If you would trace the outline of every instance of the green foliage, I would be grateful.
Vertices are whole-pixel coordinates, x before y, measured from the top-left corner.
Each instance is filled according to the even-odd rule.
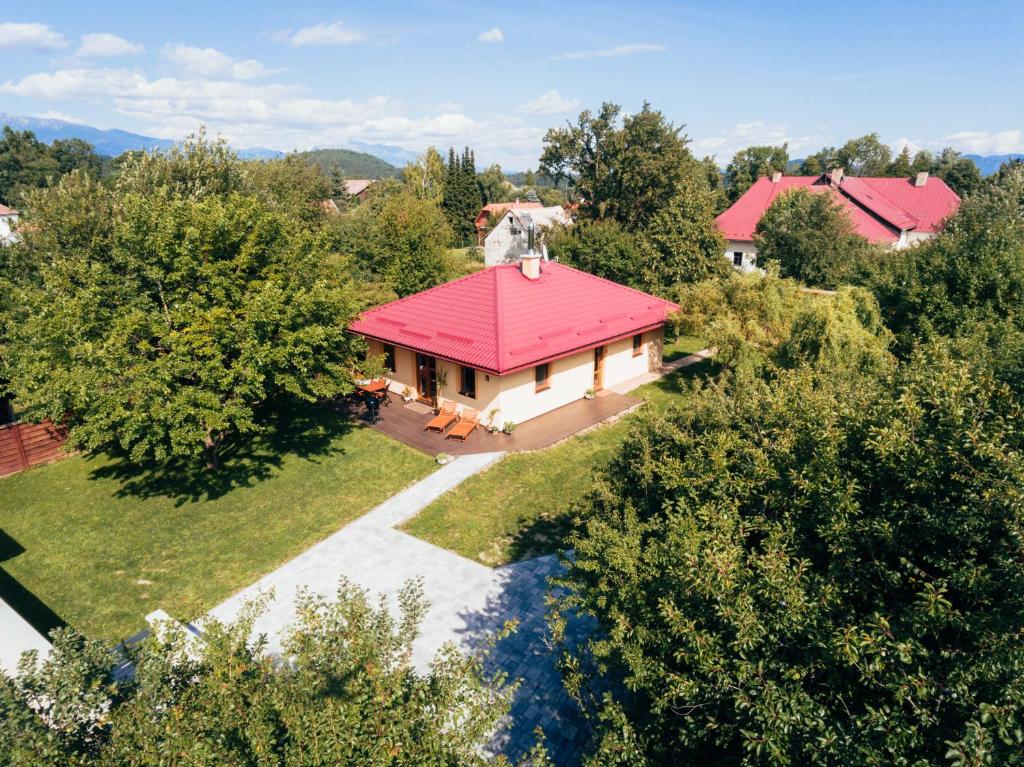
[[[819,296],[807,293],[795,280],[780,278],[773,268],[766,275],[729,273],[725,279],[713,279],[681,287],[675,299],[681,307],[675,318],[677,332],[702,338],[709,348],[715,348],[714,360],[729,369],[749,374],[771,366],[795,368],[805,364],[836,371],[862,372],[883,370],[888,363],[891,336],[884,326],[877,303],[869,292],[861,288],[842,288],[835,296]]]
[[[542,172],[557,181],[567,180],[581,204],[580,213],[590,219],[612,219],[631,232],[643,229],[680,194],[696,162],[687,147],[688,137],[645,102],[641,110],[620,120],[621,107],[606,102],[596,116],[587,110],[580,114],[575,125],[549,130],[545,136],[540,166]]]
[[[280,212],[291,220],[314,226],[320,223],[323,216],[323,202],[333,196],[330,181],[318,165],[309,163],[298,154],[290,154],[283,158],[245,163],[243,172],[244,188],[259,196],[270,211]]]
[[[922,245],[903,252],[874,281],[874,287],[886,312],[888,322],[900,340],[900,346],[906,353],[916,340],[933,338],[937,335],[963,335],[976,327],[1005,321],[1020,329],[1024,328],[1024,168],[1018,167],[965,200],[956,214],[949,219],[938,236]]]
[[[681,182],[678,195],[652,217],[639,236],[639,250],[643,265],[641,273],[644,287],[651,292],[666,294],[674,285],[702,280],[712,276],[725,274],[729,267],[723,256],[726,242],[714,220],[716,196],[708,185],[699,165],[693,164]]]
[[[788,145],[784,143],[781,147],[771,146],[751,146],[737,152],[726,169],[725,184],[730,201],[735,201],[762,176],[771,177],[774,172],[786,173],[789,161]]]
[[[428,200],[437,205],[441,204],[444,195],[445,167],[444,160],[436,148],[430,146],[413,162],[408,163],[402,173],[403,183],[419,198]]]
[[[635,235],[625,230],[613,220],[584,220],[570,227],[554,227],[547,232],[545,241],[551,256],[563,263],[619,283],[640,289],[644,286],[643,272],[644,268],[643,257]]]
[[[554,629],[569,609],[595,616],[601,630],[565,659],[570,689],[600,710],[598,749],[589,764],[1023,764],[1024,568],[1022,434],[1019,400],[992,376],[983,358],[956,362],[941,348],[929,348],[899,369],[833,371],[827,360],[807,354],[794,370],[772,368],[764,378],[743,375],[695,390],[685,409],[645,418],[579,511]],[[589,696],[594,672],[615,682],[604,699]]]
[[[778,262],[782,276],[791,277],[818,288],[834,288],[879,258],[877,250],[855,232],[850,217],[831,195],[826,193],[815,194],[803,189],[792,189],[779,196],[763,215],[755,230],[755,241],[760,264]]]
[[[351,391],[351,370],[362,349],[343,329],[362,307],[359,291],[329,266],[323,240],[315,229],[298,226],[286,206],[272,210],[263,190],[246,189],[245,168],[223,144],[210,144],[201,137],[166,154],[144,155],[129,161],[111,190],[75,171],[55,186],[29,195],[23,239],[6,265],[17,296],[10,310],[3,360],[21,409],[31,417],[45,416],[69,426],[71,444],[92,451],[118,446],[136,461],[205,454],[213,467],[223,439],[255,430],[254,411],[269,399],[285,393],[309,402]]]
[[[436,285],[450,277],[450,263],[447,254],[452,235],[446,216],[433,201],[415,195],[405,187],[393,182],[378,184],[374,193],[351,213],[332,222],[335,248],[353,259],[353,266],[367,280],[379,282],[400,296],[405,296]]]
[[[712,192],[714,201],[714,211],[716,215],[728,208],[729,204],[729,199],[725,189],[723,174],[713,156],[706,156],[700,161],[709,187]]]
[[[474,155],[467,146],[460,157],[455,154],[454,148],[450,148],[448,162],[445,170],[443,199],[441,205],[450,225],[453,236],[452,244],[462,247],[475,244],[475,230],[474,221],[483,204],[483,191],[477,178]]]
[[[251,604],[234,624],[204,623],[204,634],[194,639],[176,626],[164,625],[137,651],[135,680],[114,684],[107,675],[111,656],[103,646],[66,632],[58,637],[51,658],[39,666],[24,660],[14,680],[0,674],[0,761],[13,767],[59,765],[307,765],[469,766],[508,763],[503,759],[488,759],[482,750],[508,710],[515,687],[504,676],[486,677],[482,657],[464,657],[452,646],[443,647],[427,673],[418,673],[411,665],[412,647],[427,606],[418,583],[407,584],[399,594],[400,617],[396,620],[383,602],[374,606],[365,592],[342,580],[335,602],[308,595],[299,600],[296,624],[284,635],[285,664],[265,656],[265,640],[250,641],[260,606]],[[523,762],[539,767],[549,762],[539,746]]]
[[[509,201],[514,190],[513,185],[508,181],[499,164],[493,164],[478,175],[478,180],[482,190],[484,203],[504,202]]]
[[[826,147],[805,159],[801,167],[801,175],[815,175],[828,172],[835,168],[843,168],[846,175],[859,176],[886,176],[892,160],[892,150],[881,141],[877,133],[871,133],[848,141],[840,148]]]
[[[58,179],[62,175],[76,169],[98,178],[102,163],[100,156],[95,153],[91,145],[78,139],[58,140],[49,146],[37,140],[33,132],[12,130],[9,126],[4,126],[0,146],[0,202],[11,205],[19,204],[23,194],[30,190],[44,187]]]

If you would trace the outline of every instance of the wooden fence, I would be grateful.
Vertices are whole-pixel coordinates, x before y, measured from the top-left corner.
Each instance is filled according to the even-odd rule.
[[[64,432],[49,421],[38,423],[17,423],[0,426],[0,477],[15,473],[34,466],[54,461],[66,455],[62,448],[65,438]]]

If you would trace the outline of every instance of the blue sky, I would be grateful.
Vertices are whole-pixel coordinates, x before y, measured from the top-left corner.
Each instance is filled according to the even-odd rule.
[[[608,99],[635,111],[645,99],[687,130],[697,154],[715,154],[723,165],[737,148],[754,143],[789,143],[792,157],[875,130],[890,144],[937,148],[947,145],[982,154],[1024,151],[1024,58],[1024,4],[1020,0],[981,2],[609,2],[465,3],[440,0],[417,2],[164,2],[8,2],[0,22],[0,112],[50,116],[177,139],[204,124],[241,147],[264,146],[284,150],[378,142],[417,151],[430,144],[475,147],[479,164],[499,162],[508,170],[535,166],[544,130]]]

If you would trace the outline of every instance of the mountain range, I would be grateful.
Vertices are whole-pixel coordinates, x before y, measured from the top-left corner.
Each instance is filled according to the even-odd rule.
[[[23,116],[0,113],[0,125],[8,125],[15,129],[32,131],[39,140],[49,143],[57,139],[79,138],[93,145],[98,154],[116,156],[126,151],[137,150],[166,149],[173,145],[175,141],[152,137],[116,129],[102,129],[59,119]],[[381,178],[397,175],[397,169],[416,158],[416,153],[396,146],[353,141],[349,150],[336,150],[345,154],[331,159],[342,160],[341,166],[353,168],[348,175]],[[1024,154],[987,155],[967,154],[963,155],[975,163],[983,176],[992,175],[1007,160],[1024,158]],[[239,157],[246,159],[268,159],[283,156],[284,152],[262,147],[238,149]],[[311,154],[335,151],[326,149],[315,149]]]

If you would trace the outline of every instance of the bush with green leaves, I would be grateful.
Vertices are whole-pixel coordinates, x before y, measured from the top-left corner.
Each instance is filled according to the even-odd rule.
[[[296,623],[283,638],[284,660],[268,657],[264,640],[251,638],[260,605],[250,605],[233,624],[207,623],[198,639],[173,626],[163,626],[134,653],[135,678],[118,682],[110,676],[111,654],[104,646],[66,631],[57,637],[51,657],[41,665],[28,655],[12,679],[0,673],[0,763],[14,767],[117,766],[296,765],[479,766],[508,764],[504,758],[488,758],[484,751],[509,709],[515,685],[484,673],[481,656],[464,656],[450,645],[439,651],[427,673],[418,673],[411,663],[412,650],[426,607],[420,586],[411,582],[399,593],[400,617],[394,618],[384,602],[374,605],[363,591],[342,580],[335,602],[309,595],[299,600]],[[538,745],[521,763],[537,767],[548,764],[543,748]]]
[[[566,651],[568,687],[585,701],[595,679],[613,690],[593,699],[601,734],[590,764],[869,765],[885,764],[1024,765],[1024,434],[1020,401],[986,366],[986,358],[956,359],[941,345],[916,352],[908,363],[870,371],[797,362],[795,368],[771,367],[761,376],[739,374],[694,390],[685,408],[644,417],[578,513],[559,611],[578,611],[596,618],[600,630],[588,643]]]
[[[765,212],[756,227],[754,240],[757,248],[759,266],[777,262],[782,276],[796,279],[816,288],[832,289],[849,281],[880,258],[880,250],[855,232],[852,220],[846,210],[828,192],[812,193],[805,189],[792,189],[779,196]]]
[[[1024,330],[1024,165],[1009,169],[996,181],[964,201],[957,213],[949,219],[938,236],[923,245],[904,251],[871,281],[885,312],[887,321],[899,339],[904,354],[919,340],[981,332],[1003,322]]]

